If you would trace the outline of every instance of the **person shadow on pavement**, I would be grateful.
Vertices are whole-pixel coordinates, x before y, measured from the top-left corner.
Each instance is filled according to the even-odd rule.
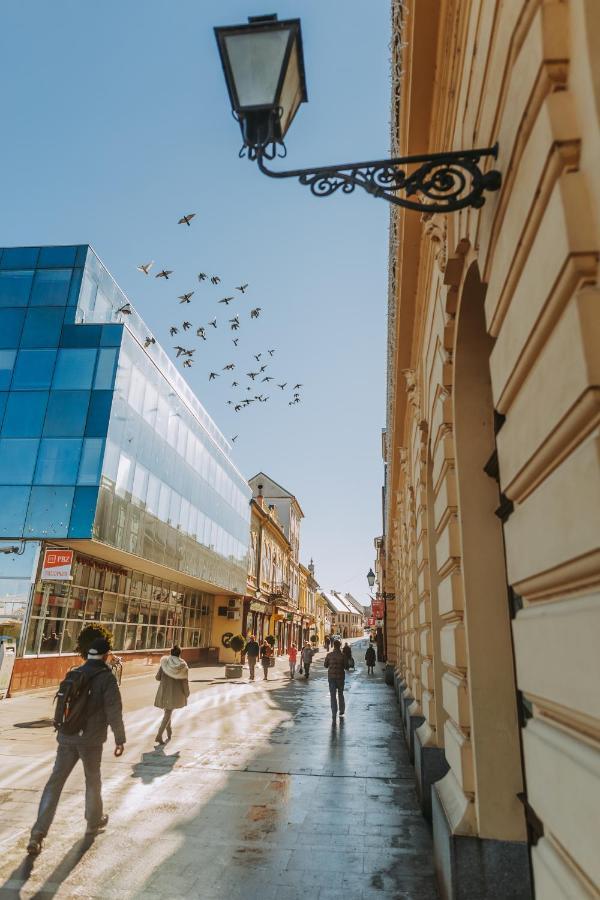
[[[131,778],[140,778],[143,784],[150,784],[157,778],[163,777],[171,772],[178,761],[180,757],[180,751],[166,755],[164,747],[159,747],[151,752],[143,753],[139,762],[133,765]]]
[[[44,898],[56,895],[62,884],[76,867],[93,844],[95,839],[95,835],[86,835],[76,841],[59,862],[52,872],[48,874],[44,883],[32,894],[32,898]],[[0,887],[0,897],[12,900],[20,900],[22,891],[33,872],[36,859],[28,854]]]

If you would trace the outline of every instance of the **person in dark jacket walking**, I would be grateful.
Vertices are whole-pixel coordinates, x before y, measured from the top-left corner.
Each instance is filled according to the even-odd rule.
[[[108,824],[108,815],[104,815],[101,791],[101,762],[103,746],[107,739],[108,725],[113,732],[115,741],[114,756],[122,756],[126,739],[122,715],[122,703],[119,689],[115,677],[106,663],[111,647],[105,638],[97,638],[91,645],[85,663],[80,668],[90,679],[85,723],[80,733],[68,734],[59,731],[57,737],[58,745],[56,758],[53,770],[42,794],[37,819],[32,829],[27,851],[31,855],[38,855],[55,815],[59,800],[66,781],[78,761],[82,761],[85,778],[85,816],[87,823],[86,835],[93,836]]]
[[[255,677],[255,669],[260,653],[260,648],[253,633],[251,634],[245,648],[245,652],[248,662],[250,676],[248,680],[253,681]]]
[[[155,706],[164,710],[163,717],[155,740],[157,744],[164,744],[163,734],[166,728],[167,737],[169,741],[172,736],[171,720],[173,710],[185,707],[190,693],[189,684],[189,671],[186,661],[180,658],[181,650],[177,645],[171,649],[170,655],[161,657],[159,669],[155,678],[160,682],[154,702]]]
[[[349,664],[341,650],[341,642],[338,640],[334,640],[333,645],[334,649],[325,656],[324,665],[328,670],[328,682],[330,694],[332,717],[334,722],[338,712],[338,699],[339,701],[339,714],[341,719],[345,714],[345,700],[344,696],[345,678],[345,671],[349,668]]]
[[[307,641],[305,641],[301,653],[301,666],[304,672],[305,679],[308,679],[313,656],[314,652]]]
[[[376,656],[374,647],[370,643],[365,653],[365,663],[367,666],[367,670],[368,674],[374,674],[374,667],[376,660]]]
[[[271,659],[273,656],[273,650],[267,640],[265,639],[260,647],[260,657],[264,675],[263,680],[268,680],[268,671],[271,665]]]

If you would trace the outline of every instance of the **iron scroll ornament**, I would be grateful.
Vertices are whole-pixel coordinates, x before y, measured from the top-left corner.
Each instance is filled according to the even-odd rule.
[[[380,197],[396,205],[420,212],[449,213],[468,207],[480,208],[485,202],[484,191],[498,191],[501,186],[501,173],[495,168],[483,173],[479,165],[482,158],[497,158],[498,144],[488,148],[395,158],[306,169],[275,171],[266,167],[265,160],[274,158],[273,145],[253,148],[248,157],[255,159],[261,172],[273,178],[297,178],[301,184],[309,187],[314,196],[328,197],[339,191],[347,195],[359,187],[376,197]],[[398,196],[401,191],[406,196]]]

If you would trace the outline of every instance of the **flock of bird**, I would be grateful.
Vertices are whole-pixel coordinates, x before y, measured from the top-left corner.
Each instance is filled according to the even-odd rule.
[[[225,401],[237,414],[255,403],[267,403],[272,395],[265,393],[271,387],[277,387],[284,393],[289,386],[288,405],[292,407],[300,403],[302,384],[297,382],[292,386],[290,381],[277,381],[270,371],[271,361],[277,352],[276,348],[252,354],[256,364],[250,364],[250,371],[233,376],[230,388],[239,390],[240,394]],[[169,325],[169,337],[174,338],[178,335],[194,333],[197,339],[203,342],[207,341],[212,329],[228,326],[232,334],[232,342],[235,349],[239,349],[239,332],[242,326],[243,312],[238,312],[226,321],[220,321],[215,317],[205,323],[196,326],[188,319]],[[191,368],[195,361],[194,355],[199,347],[184,346],[183,341],[173,346],[177,358],[184,368]],[[228,310],[230,304],[243,298],[249,287],[247,282],[234,287],[238,293],[222,297],[216,302]],[[229,360],[220,371],[208,371],[208,382],[215,382],[217,378],[226,377],[239,368],[239,363]],[[206,282],[216,288],[221,282],[221,277],[200,271],[196,277],[200,284]],[[196,290],[190,290],[176,297],[180,305],[190,305]],[[164,268],[155,273],[155,278],[168,281],[175,271]],[[197,213],[189,213],[178,219],[178,224],[190,227]],[[154,264],[153,260],[136,267],[143,275],[149,276]],[[258,320],[262,311],[260,305],[249,309],[249,321]],[[131,313],[131,305],[126,304],[118,311],[126,316]],[[146,348],[157,342],[150,334],[143,343]],[[244,377],[249,380],[247,385],[241,381]],[[231,438],[232,443],[237,440],[238,434]]]

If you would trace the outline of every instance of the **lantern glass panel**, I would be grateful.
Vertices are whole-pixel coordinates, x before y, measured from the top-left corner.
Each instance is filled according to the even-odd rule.
[[[294,39],[287,69],[283,85],[279,104],[282,110],[281,123],[281,131],[283,137],[285,135],[291,123],[300,104],[303,100],[303,89],[301,79],[297,39]]]
[[[258,31],[226,35],[224,40],[228,56],[239,109],[258,106],[275,106],[277,98],[276,94],[289,36],[290,28],[276,30]]]

